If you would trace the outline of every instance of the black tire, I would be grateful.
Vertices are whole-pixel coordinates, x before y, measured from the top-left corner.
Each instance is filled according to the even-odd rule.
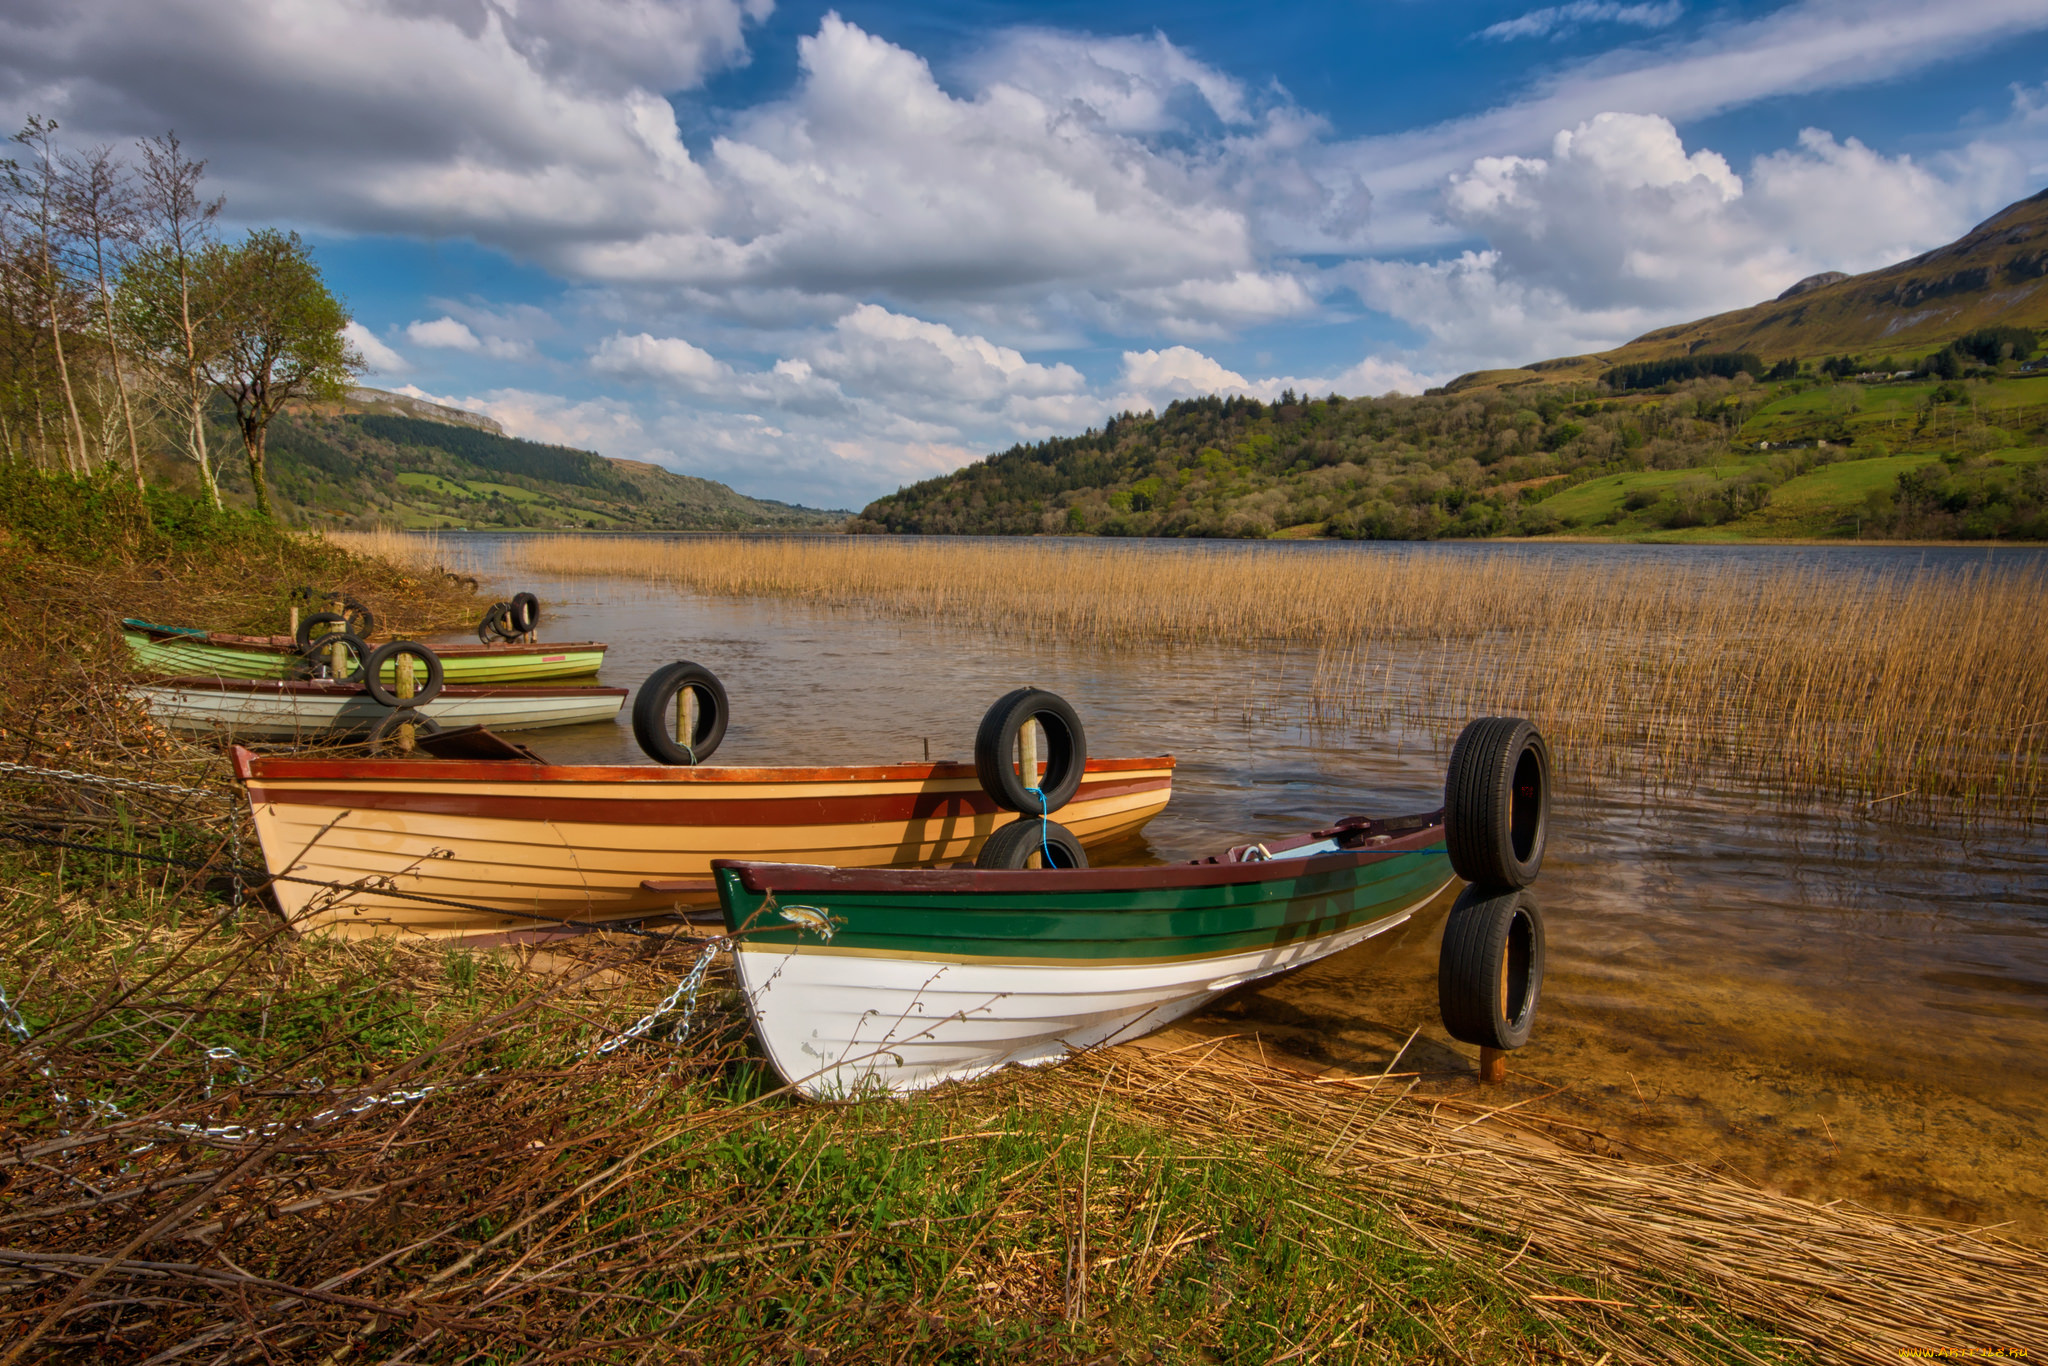
[[[1453,748],[1445,784],[1446,843],[1454,870],[1469,883],[1501,890],[1529,886],[1538,876],[1544,856],[1551,799],[1550,759],[1544,738],[1529,721],[1511,717],[1487,717],[1468,723]]]
[[[343,598],[342,603],[342,614],[349,632],[367,640],[376,632],[376,618],[367,606],[351,598]]]
[[[352,661],[351,670],[335,680],[343,682],[361,682],[365,675],[365,665],[372,652],[371,647],[361,638],[346,632],[334,632],[319,637],[300,652],[299,676],[307,678],[317,677],[322,667],[331,667],[329,651],[338,646],[346,650]]]
[[[415,740],[440,733],[443,728],[431,717],[415,713],[408,709],[392,710],[381,718],[365,742],[365,748],[373,756],[398,750],[402,725],[411,724],[415,727]]]
[[[335,630],[322,633],[323,635],[349,631],[347,620],[342,614],[330,612],[308,614],[301,620],[297,629],[296,638],[299,649],[303,652],[313,644],[315,626],[326,625]]]
[[[289,595],[289,600],[310,602],[320,600],[320,596],[310,585],[300,585],[292,589]]]
[[[729,720],[729,701],[723,685],[709,669],[689,661],[677,661],[657,669],[641,686],[633,700],[632,721],[635,738],[644,753],[661,764],[686,766],[703,763],[721,743]],[[696,693],[697,717],[693,735],[686,742],[676,738],[677,697],[686,687]]]
[[[445,685],[445,669],[440,657],[430,647],[418,642],[401,640],[388,643],[374,650],[364,666],[364,685],[370,696],[380,704],[396,709],[414,708],[439,696]],[[401,698],[394,687],[382,682],[382,668],[402,655],[409,655],[425,664],[426,672],[424,681],[416,680],[416,691],[412,698]]]
[[[984,843],[973,865],[980,870],[1022,870],[1031,867],[1030,860],[1035,853],[1041,860],[1041,867],[1057,869],[1084,869],[1089,865],[1079,840],[1068,830],[1057,823],[1031,816],[1020,816],[1017,820],[996,829]]]
[[[541,610],[538,598],[530,592],[521,591],[510,602],[510,623],[519,634],[530,633],[536,629],[541,619]]]
[[[983,790],[1000,808],[1035,816],[1049,815],[1064,806],[1078,791],[1086,764],[1086,736],[1076,710],[1060,697],[1042,689],[1024,686],[999,699],[986,713],[978,730],[974,750],[977,777]],[[1017,752],[1018,735],[1025,723],[1037,721],[1047,743],[1041,796],[1021,772]]]
[[[1529,1040],[1542,985],[1546,953],[1544,921],[1530,891],[1468,886],[1458,897],[1446,923],[1439,964],[1439,1000],[1444,1027],[1453,1037],[1465,1043],[1504,1050],[1518,1049]]]
[[[511,610],[510,602],[499,601],[487,608],[479,622],[476,634],[481,644],[490,645],[509,642],[516,638],[519,633],[511,628],[508,618]]]

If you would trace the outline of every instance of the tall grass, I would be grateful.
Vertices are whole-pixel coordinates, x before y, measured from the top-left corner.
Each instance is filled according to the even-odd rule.
[[[1418,725],[1446,739],[1470,716],[1507,712],[1535,718],[1568,764],[1685,784],[1710,773],[1794,797],[2036,821],[2048,816],[2048,640],[2037,624],[2048,605],[2048,577],[2037,568],[1930,573],[1660,560],[1615,564],[1532,557],[1110,546],[1047,542],[673,540],[548,537],[519,546],[513,560],[528,571],[639,577],[713,595],[770,596],[841,609],[1121,651],[1209,644],[1298,653],[1310,671],[1308,695],[1316,719],[1359,726]]]
[[[331,530],[321,533],[326,540],[356,554],[373,557],[418,573],[477,576],[478,560],[473,548],[467,543],[430,532],[412,532],[379,528],[371,530]]]

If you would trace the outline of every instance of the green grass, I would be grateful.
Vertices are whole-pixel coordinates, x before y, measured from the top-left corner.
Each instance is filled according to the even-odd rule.
[[[466,502],[474,496],[467,487],[437,474],[421,471],[401,471],[397,477],[398,483],[407,487],[427,489],[444,497]]]
[[[1624,502],[1630,493],[1645,490],[1663,490],[1686,481],[1706,477],[1725,479],[1740,473],[1749,462],[1733,461],[1708,467],[1674,470],[1646,470],[1607,476],[1573,487],[1546,500],[1543,505],[1554,512],[1573,530],[1595,527],[1621,511]],[[1641,522],[1636,518],[1626,518],[1631,522]]]

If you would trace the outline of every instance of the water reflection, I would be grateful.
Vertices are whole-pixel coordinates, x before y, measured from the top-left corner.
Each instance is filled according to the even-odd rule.
[[[1644,793],[1618,781],[1587,781],[1563,793],[1539,895],[1551,922],[1551,969],[1535,1042],[1516,1059],[1521,1089],[1567,1087],[1542,1104],[1617,1138],[1726,1167],[1785,1189],[1992,1222],[2011,1219],[2030,1236],[2048,1236],[2048,1182],[2034,1157],[2045,1114],[2040,1090],[2048,1048],[2048,859],[2038,832],[1930,830],[1844,811],[1780,810],[1748,793]],[[1334,732],[1297,723],[1314,663],[1299,656],[1216,650],[1110,655],[815,612],[773,602],[712,602],[626,582],[523,582],[549,604],[545,638],[611,641],[604,682],[632,685],[672,658],[706,663],[728,684],[735,710],[717,763],[854,763],[969,756],[976,723],[990,701],[1021,682],[1050,687],[1079,705],[1096,755],[1176,754],[1180,762],[1173,803],[1122,861],[1179,860],[1357,813],[1393,814],[1439,805],[1443,756],[1414,734]],[[1379,1070],[1419,1025],[1402,1067],[1436,1073],[1426,1085],[1469,1086],[1470,1052],[1443,1037],[1433,998],[1441,908],[1401,932],[1225,1003],[1207,1026],[1250,1031],[1325,1065]],[[567,763],[644,763],[623,723],[536,734],[534,748]]]

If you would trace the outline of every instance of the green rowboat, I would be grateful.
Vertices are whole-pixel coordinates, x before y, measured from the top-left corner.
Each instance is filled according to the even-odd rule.
[[[292,676],[301,659],[295,639],[287,635],[254,637],[159,625],[128,618],[122,622],[124,639],[142,671],[155,676],[198,676],[225,679],[280,679]],[[435,646],[449,684],[494,684],[550,681],[594,675],[602,665],[607,646],[601,643],[571,643]],[[396,661],[385,665],[384,682],[395,682]]]
[[[781,1077],[807,1096],[838,1099],[870,1091],[903,1092],[978,1076],[1006,1065],[1052,1063],[1071,1051],[1133,1039],[1190,1013],[1237,986],[1318,960],[1399,925],[1442,892],[1453,878],[1442,812],[1382,821],[1354,818],[1294,839],[1238,848],[1200,862],[1155,867],[1016,871],[863,869],[717,860],[714,869],[739,981],[761,1043]]]

